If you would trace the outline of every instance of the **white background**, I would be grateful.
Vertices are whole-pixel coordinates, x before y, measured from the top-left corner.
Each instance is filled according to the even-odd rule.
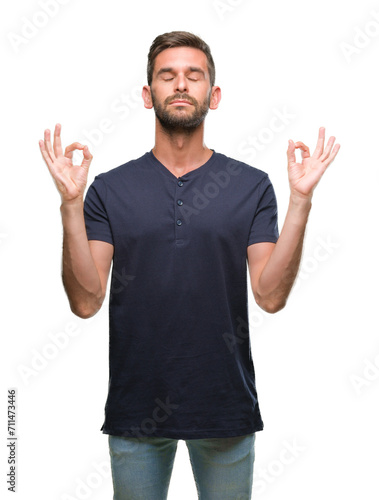
[[[114,168],[152,149],[154,138],[154,112],[143,107],[140,91],[146,82],[145,69],[149,47],[156,35],[173,30],[189,30],[201,36],[211,47],[216,66],[216,83],[223,91],[219,109],[208,113],[205,139],[207,146],[268,172],[277,195],[281,229],[289,200],[286,157],[287,139],[300,140],[314,150],[320,125],[341,144],[341,151],[317,187],[308,224],[300,275],[285,309],[272,316],[260,311],[249,294],[251,337],[259,399],[266,430],[257,434],[253,498],[292,500],[378,498],[378,424],[379,354],[377,315],[377,281],[378,97],[379,3],[332,0],[305,1],[193,0],[189,3],[146,0],[142,2],[73,0],[64,2],[21,1],[1,3],[1,78],[1,201],[0,234],[2,333],[1,448],[1,496],[6,492],[7,451],[6,404],[7,388],[18,388],[18,498],[27,500],[110,499],[112,494],[107,437],[100,432],[108,382],[108,357],[107,302],[93,320],[82,320],[71,313],[60,279],[62,234],[60,211],[60,198],[37,146],[45,129],[61,122],[63,146],[78,140],[89,145],[93,157],[88,186],[96,174]],[[196,489],[184,440],[179,442],[168,499],[197,499]],[[266,130],[277,110],[292,116],[281,130],[271,134]],[[65,347],[48,351],[53,337],[72,328]],[[261,141],[259,152],[246,144],[255,136]],[[94,133],[106,119],[109,127],[102,135]],[[43,14],[43,3],[50,4],[50,14]],[[283,452],[290,444],[297,452]],[[41,358],[43,352],[51,354],[52,359]]]

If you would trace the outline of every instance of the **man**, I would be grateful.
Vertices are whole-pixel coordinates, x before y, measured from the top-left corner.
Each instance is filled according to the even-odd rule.
[[[59,123],[55,127],[53,148],[48,129],[39,147],[60,193],[63,228],[63,282],[73,312],[82,318],[90,318],[99,310],[104,300],[110,267],[113,261],[110,291],[110,380],[102,432],[108,434],[115,499],[166,499],[178,440],[186,441],[199,495],[201,499],[250,499],[252,488],[255,433],[263,428],[256,391],[254,370],[250,348],[247,303],[247,263],[254,299],[263,310],[273,314],[284,307],[298,271],[307,219],[310,211],[313,190],[339,150],[332,136],[324,149],[325,129],[320,127],[317,146],[312,156],[304,143],[290,141],[287,150],[290,197],[288,211],[280,236],[278,232],[276,197],[267,173],[209,149],[204,143],[204,120],[209,109],[217,110],[222,92],[215,84],[215,69],[209,46],[195,35],[185,32],[172,32],[157,37],[151,46],[148,58],[148,82],[142,93],[145,107],[156,111],[155,147],[143,156],[95,177],[83,201],[88,171],[93,157],[86,146],[75,142],[62,151]],[[71,165],[74,149],[82,150],[84,157],[81,166]],[[302,163],[296,163],[295,148],[302,151]]]

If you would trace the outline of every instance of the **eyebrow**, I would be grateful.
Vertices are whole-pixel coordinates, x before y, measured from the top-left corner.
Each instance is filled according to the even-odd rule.
[[[171,67],[164,67],[166,68],[161,68],[157,73],[157,77],[164,73],[170,73],[174,72],[173,68]],[[204,72],[201,68],[197,67],[189,67],[188,70],[190,72],[197,72],[201,74],[205,77],[205,73]]]

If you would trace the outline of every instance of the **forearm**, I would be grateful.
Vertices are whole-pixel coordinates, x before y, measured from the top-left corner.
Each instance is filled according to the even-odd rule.
[[[291,196],[288,209],[283,227],[274,249],[261,274],[258,282],[257,293],[259,305],[268,312],[276,312],[284,307],[297,275],[301,259],[305,231],[308,218],[311,207],[311,200],[298,199]]]
[[[60,208],[62,217],[63,231],[62,272],[62,278],[65,290],[68,297],[71,309],[75,314],[83,318],[87,318],[92,316],[100,309],[103,298],[100,278],[91,254],[86,232],[83,210],[83,200],[73,203],[62,203]]]

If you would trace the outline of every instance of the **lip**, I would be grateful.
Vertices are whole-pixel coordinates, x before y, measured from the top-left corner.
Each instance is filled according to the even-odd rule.
[[[182,100],[176,100],[172,102],[171,101],[170,105],[180,105],[189,106],[193,104],[188,101]]]

